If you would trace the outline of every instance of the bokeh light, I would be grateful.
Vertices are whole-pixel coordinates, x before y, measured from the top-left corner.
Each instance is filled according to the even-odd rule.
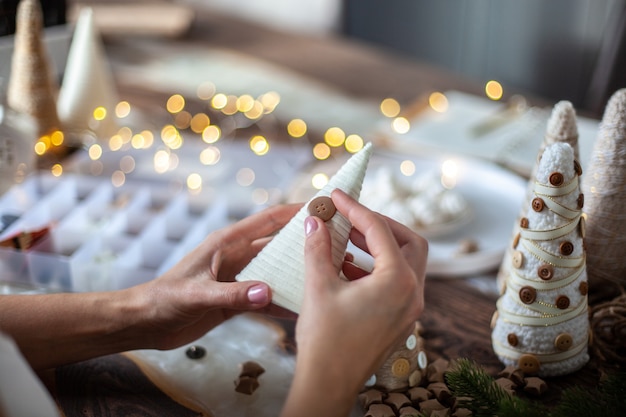
[[[485,92],[488,98],[492,100],[499,100],[502,98],[503,94],[503,89],[502,85],[498,82],[494,80],[491,80],[486,83],[485,88]]]
[[[387,117],[392,118],[398,116],[401,110],[401,107],[397,100],[390,98],[385,98],[380,105],[380,110],[383,115]]]

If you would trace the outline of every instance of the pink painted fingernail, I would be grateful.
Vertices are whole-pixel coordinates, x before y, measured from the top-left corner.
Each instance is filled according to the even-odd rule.
[[[313,217],[310,216],[306,218],[304,223],[305,227],[305,234],[308,236],[314,232],[318,228],[318,224],[317,223]]]
[[[262,284],[258,284],[249,288],[247,293],[248,299],[251,303],[256,304],[266,304],[269,300],[269,294],[268,287]]]

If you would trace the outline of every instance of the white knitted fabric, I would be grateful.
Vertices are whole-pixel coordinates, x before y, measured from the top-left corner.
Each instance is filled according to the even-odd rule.
[[[574,152],[569,144],[559,142],[546,147],[537,170],[534,196],[539,197],[546,203],[542,211],[536,211],[531,207],[527,212],[528,228],[520,228],[521,237],[515,250],[522,254],[523,260],[521,267],[510,266],[510,272],[506,280],[506,290],[498,301],[498,309],[492,337],[494,351],[505,365],[517,365],[522,354],[533,354],[540,363],[538,375],[545,376],[563,375],[579,369],[588,361],[587,344],[589,332],[586,291],[580,291],[580,284],[587,281],[585,256],[580,228],[581,212],[578,203],[580,193],[579,176],[575,171]],[[568,333],[572,339],[572,347],[563,351],[556,348],[555,343],[557,336]],[[536,300],[528,305],[521,301],[520,291],[523,287],[532,287],[536,292]],[[554,275],[548,280],[541,279],[537,271],[543,265],[551,265]],[[553,173],[560,173],[564,178],[561,186],[553,186],[549,179]],[[560,245],[566,241],[573,245],[573,252],[568,255],[560,254]],[[569,306],[565,309],[556,307],[556,299],[564,296],[568,298]],[[509,335],[515,335],[518,344],[509,344]]]
[[[305,272],[304,265],[304,245],[305,241],[304,226],[304,220],[308,215],[308,202],[290,221],[243,270],[235,279],[239,281],[256,280],[265,282],[271,287],[273,296],[273,303],[298,313],[303,300]],[[363,149],[351,157],[328,182],[309,202],[320,196],[329,196],[333,190],[340,189],[355,199],[359,198],[363,181],[372,151],[372,146],[369,142]],[[352,225],[346,218],[337,211],[334,216],[325,223],[331,233],[333,263],[338,273],[342,264]]]

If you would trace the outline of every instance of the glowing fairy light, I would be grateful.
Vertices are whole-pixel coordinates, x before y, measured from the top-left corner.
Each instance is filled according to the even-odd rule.
[[[253,120],[259,119],[264,114],[264,110],[263,106],[260,102],[255,100],[251,109],[245,112],[244,114],[248,119]]]
[[[249,111],[254,107],[255,99],[251,96],[248,94],[244,94],[237,98],[235,104],[238,111],[242,113],[245,113]]]
[[[88,150],[88,154],[91,160],[96,160],[100,159],[103,153],[102,148],[99,144],[94,144],[90,146]]]
[[[455,187],[457,182],[459,171],[459,164],[454,160],[450,159],[443,162],[441,168],[441,182],[444,187],[450,189]]]
[[[63,144],[64,140],[64,136],[63,132],[59,130],[54,130],[50,135],[50,141],[51,145],[56,146],[60,146]]]
[[[145,139],[143,135],[139,133],[133,136],[131,140],[131,146],[135,149],[141,149],[145,147]]]
[[[170,153],[164,150],[158,150],[153,157],[153,161],[155,172],[160,173],[165,173],[169,169],[170,163]]]
[[[213,146],[209,146],[200,152],[199,158],[201,163],[204,165],[214,165],[218,163],[221,157],[220,151],[217,147]]]
[[[133,135],[133,134],[132,130],[128,127],[127,126],[120,128],[118,131],[118,135],[121,137],[124,144],[129,143]]]
[[[280,102],[281,98],[279,94],[275,91],[271,91],[264,94],[260,97],[260,101],[264,108],[264,112],[267,114],[273,112]]]
[[[301,138],[306,134],[307,130],[307,124],[303,120],[298,118],[299,119],[294,119],[290,121],[287,125],[287,130],[289,135],[294,138]]]
[[[244,187],[250,186],[254,183],[256,176],[254,171],[250,168],[241,168],[236,174],[236,180],[238,184]]]
[[[316,189],[321,189],[328,183],[329,179],[329,178],[326,174],[322,173],[317,173],[312,176],[311,181],[311,185]]]
[[[251,150],[257,155],[261,156],[267,154],[270,148],[268,141],[263,136],[257,135],[250,139],[249,145]]]
[[[208,100],[212,98],[215,93],[216,89],[215,85],[211,82],[206,81],[208,82],[203,82],[199,85],[198,86],[196,90],[197,97],[202,100]]]
[[[439,113],[443,113],[447,111],[449,106],[447,97],[443,93],[439,92],[434,92],[429,95],[428,102],[431,109]]]
[[[112,185],[119,188],[119,187],[123,186],[126,181],[126,176],[123,171],[117,170],[112,174],[111,179],[111,181]]]
[[[107,111],[105,107],[101,106],[97,107],[93,110],[93,118],[98,121],[101,121],[105,119],[107,115]]]
[[[117,151],[121,149],[124,143],[124,142],[122,138],[119,134],[115,134],[110,137],[108,143],[109,149],[113,151]]]
[[[39,141],[35,143],[34,148],[35,153],[40,156],[46,153],[47,148],[45,143],[41,141]]]
[[[169,113],[174,114],[181,112],[185,106],[185,100],[183,96],[179,94],[174,94],[168,98],[166,104],[166,108]]]
[[[167,125],[162,128],[161,134],[161,139],[169,148],[174,149],[179,149],[182,145],[183,141],[182,137],[176,127],[172,125]]]
[[[501,99],[503,95],[503,89],[502,85],[498,82],[494,80],[491,80],[486,83],[485,88],[485,93],[489,99],[497,101]]]
[[[396,133],[403,134],[407,133],[410,129],[410,122],[404,117],[396,117],[392,122],[392,128]]]
[[[401,162],[400,166],[400,170],[403,175],[407,176],[411,176],[415,173],[416,169],[414,162],[413,162],[409,160],[405,160]]]
[[[216,142],[220,139],[221,135],[221,130],[219,126],[213,125],[208,125],[202,132],[202,137],[203,141],[209,144],[212,144]]]
[[[117,118],[124,118],[128,116],[130,114],[131,108],[130,104],[126,101],[121,101],[116,105],[115,110],[115,114]]]
[[[345,132],[341,128],[337,127],[331,127],[325,132],[324,137],[325,142],[331,147],[337,147],[342,146],[344,142],[346,137]]]
[[[192,118],[191,114],[188,112],[183,110],[175,114],[174,119],[174,125],[179,129],[186,129],[190,126]]]
[[[135,160],[132,156],[128,155],[125,155],[125,156],[121,158],[119,164],[121,171],[125,173],[125,174],[129,174],[135,170],[136,164]]]
[[[398,101],[392,98],[386,98],[380,102],[380,110],[383,115],[387,117],[391,118],[395,117],[399,115],[401,109],[400,105]]]
[[[141,132],[141,136],[142,135],[144,140],[144,144],[143,148],[149,148],[153,145],[154,141],[154,135],[151,131],[147,130],[145,130]]]
[[[209,116],[203,113],[198,113],[193,116],[190,121],[189,127],[194,133],[201,134],[206,127],[210,125],[210,120]]]
[[[266,204],[269,200],[270,195],[268,191],[266,189],[262,188],[258,188],[254,190],[253,191],[251,197],[252,198],[252,202],[257,205],[261,205]]]
[[[313,154],[315,158],[319,160],[323,160],[327,159],[330,155],[331,154],[331,150],[329,146],[325,143],[317,143],[313,148]]]
[[[362,149],[364,145],[364,141],[363,140],[360,136],[355,134],[350,134],[346,139],[344,143],[344,145],[347,151],[351,153],[355,153]]]
[[[238,111],[237,105],[237,101],[238,97],[234,95],[228,95],[226,105],[221,109],[222,113],[229,116],[232,115],[236,114]]]
[[[56,177],[60,177],[63,173],[63,168],[61,164],[55,163],[51,168],[51,174]]]
[[[190,190],[201,190],[202,186],[202,179],[200,175],[196,173],[193,173],[188,176],[186,181],[187,187]]]
[[[227,104],[228,103],[228,99],[226,95],[222,93],[218,93],[213,96],[211,100],[211,105],[214,109],[219,110],[223,109]]]

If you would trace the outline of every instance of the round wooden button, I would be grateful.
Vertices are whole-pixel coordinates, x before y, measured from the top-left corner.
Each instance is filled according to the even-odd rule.
[[[544,201],[541,198],[537,197],[533,199],[531,204],[532,208],[535,212],[541,212],[543,209],[545,205]]]
[[[574,167],[575,173],[579,176],[581,176],[583,172],[582,167],[578,161],[576,160],[574,160]]]
[[[512,263],[515,268],[518,269],[522,268],[524,261],[524,256],[522,252],[518,251],[514,251],[512,255]]]
[[[558,297],[557,296],[556,303],[557,308],[562,309],[566,309],[569,307],[570,303],[569,297],[562,295]]]
[[[520,233],[517,233],[514,238],[512,244],[513,249],[516,249],[519,244],[521,236]]]
[[[555,172],[550,174],[549,179],[550,184],[557,187],[561,186],[563,184],[564,180],[563,174],[562,174],[558,172]]]
[[[568,241],[563,241],[559,246],[559,250],[562,255],[567,256],[571,255],[574,250],[574,244]]]
[[[584,207],[584,194],[582,193],[580,193],[577,199],[577,206],[580,210],[581,209]]]
[[[573,340],[571,335],[567,333],[560,333],[555,339],[555,348],[560,351],[564,351],[568,350],[572,347],[573,343]]]
[[[550,280],[553,276],[554,271],[552,266],[548,264],[543,264],[538,267],[537,274],[542,280]]]
[[[331,219],[335,213],[336,209],[330,197],[322,196],[314,198],[309,204],[308,207],[308,211],[310,215],[318,217],[324,221],[327,221]]]
[[[540,367],[540,363],[538,359],[534,355],[530,354],[524,354],[519,358],[518,363],[518,368],[521,369],[524,374],[531,374],[529,375],[535,374],[539,371]]]
[[[525,286],[520,289],[519,294],[520,299],[523,303],[527,304],[531,304],[535,301],[536,297],[536,291],[533,287],[527,286]]]
[[[519,341],[517,335],[513,333],[509,333],[507,336],[507,340],[509,344],[510,345],[514,347],[518,345]]]
[[[584,296],[588,294],[588,284],[586,281],[582,281],[579,285],[579,290],[580,294]]]
[[[391,370],[393,375],[397,377],[400,377],[408,375],[410,370],[410,364],[408,360],[404,358],[399,358],[392,363]]]
[[[520,219],[520,227],[525,229],[529,227],[529,222],[528,218],[524,217]]]

